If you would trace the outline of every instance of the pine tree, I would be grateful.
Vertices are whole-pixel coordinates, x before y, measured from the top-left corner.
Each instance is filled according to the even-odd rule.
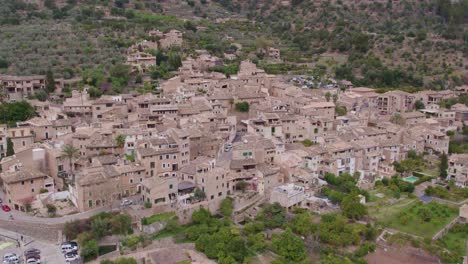
[[[53,72],[49,69],[46,74],[46,89],[48,93],[53,93],[55,90],[55,82],[53,74]]]
[[[11,139],[9,138],[7,138],[7,145],[6,156],[11,156],[15,154],[13,146],[13,143]]]
[[[446,153],[444,152],[441,156],[441,160],[439,168],[440,171],[440,175],[439,173],[440,178],[445,179],[447,177],[448,163],[448,159]]]

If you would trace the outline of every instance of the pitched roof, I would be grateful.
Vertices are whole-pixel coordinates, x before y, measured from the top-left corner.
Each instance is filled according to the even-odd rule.
[[[39,178],[43,178],[47,177],[47,175],[39,171],[33,171],[23,168],[20,169],[20,170],[12,172],[7,171],[2,173],[1,177],[5,183],[10,184],[12,183],[24,181],[31,180]]]

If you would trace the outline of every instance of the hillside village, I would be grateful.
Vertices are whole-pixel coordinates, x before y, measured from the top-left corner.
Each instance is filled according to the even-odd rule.
[[[180,224],[190,224],[193,213],[203,207],[215,215],[226,198],[232,198],[233,222],[240,223],[257,215],[262,204],[277,203],[287,212],[292,213],[299,208],[318,215],[341,212],[344,206],[331,197],[339,188],[334,188],[330,177],[353,177],[358,189],[375,194],[378,186],[393,179],[416,185],[415,199],[443,199],[426,191],[428,187],[447,186],[460,190],[468,188],[468,153],[450,153],[449,148],[453,136],[466,140],[468,107],[460,102],[445,109],[442,103],[467,94],[468,86],[460,86],[453,90],[408,92],[397,90],[379,93],[373,88],[355,87],[349,82],[330,79],[328,84],[312,90],[303,85],[304,76],[283,76],[268,74],[250,61],[241,61],[238,73],[231,76],[208,70],[224,64],[223,60],[203,50],[197,50],[197,54],[184,60],[173,78],[160,82],[157,93],[128,93],[102,96],[93,100],[88,87],[72,90],[71,97],[63,97],[62,90],[71,87],[82,79],[55,79],[55,90],[46,102],[27,98],[48,85],[46,76],[20,76],[0,75],[5,102],[18,102],[25,100],[34,107],[35,117],[0,127],[1,186],[3,202],[14,211],[23,212],[36,217],[49,217],[47,209],[54,204],[56,217],[122,206],[126,201],[143,214],[136,214],[138,224],[143,216],[174,213]],[[179,30],[165,32],[151,31],[147,35],[157,39],[139,42],[128,48],[126,62],[135,74],[145,74],[148,67],[156,63],[156,57],[143,51],[182,45],[183,35]],[[457,204],[456,221],[467,221],[467,204]],[[375,201],[362,193],[352,193],[358,202],[370,207]],[[281,60],[279,49],[269,48],[265,53],[274,60]],[[406,162],[420,158],[422,164],[416,168],[405,167]],[[447,159],[447,168],[440,170],[441,159]],[[63,103],[59,103],[53,98],[61,98]]]

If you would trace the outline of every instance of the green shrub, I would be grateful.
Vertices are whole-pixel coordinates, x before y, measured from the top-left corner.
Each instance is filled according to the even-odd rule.
[[[249,112],[249,103],[247,102],[240,102],[235,104],[235,109],[240,112]]]

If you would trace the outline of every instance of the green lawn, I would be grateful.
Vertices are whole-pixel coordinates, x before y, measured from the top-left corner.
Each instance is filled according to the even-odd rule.
[[[152,239],[154,240],[157,240],[168,237],[176,237],[186,232],[189,227],[190,226],[181,226],[180,229],[179,229],[175,231],[170,231],[164,230],[164,229],[157,233],[152,235]],[[188,242],[183,240],[179,242],[181,243]]]
[[[465,245],[466,241],[468,238],[468,224],[456,224],[449,232],[440,239],[438,241],[443,247],[456,254],[462,257],[465,253]]]
[[[169,213],[165,213],[153,215],[149,217],[142,218],[142,224],[145,225],[149,225],[153,223],[162,221],[166,221],[176,215],[172,212],[167,212]]]
[[[369,190],[370,197],[369,202],[378,202],[390,199],[390,198],[394,197],[393,191],[389,190],[390,189],[384,186],[380,186],[376,188],[370,191]],[[381,197],[378,197],[377,194],[382,194],[385,196]]]
[[[433,202],[427,204],[423,204],[413,199],[405,199],[392,205],[381,205],[369,208],[369,214],[376,219],[378,223],[384,226],[426,238],[430,238],[434,235],[453,219],[458,215],[458,209],[437,203]]]

